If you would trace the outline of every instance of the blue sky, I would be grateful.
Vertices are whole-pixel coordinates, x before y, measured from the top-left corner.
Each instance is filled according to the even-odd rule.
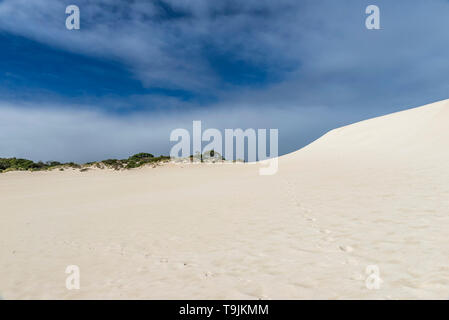
[[[163,1],[49,1],[1,0],[0,8],[0,156],[26,157],[35,160],[88,161],[114,157],[120,158],[142,151],[168,155],[171,144],[169,140],[170,131],[180,127],[190,129],[193,120],[202,120],[204,128],[279,128],[280,154],[296,150],[333,128],[364,119],[448,98],[449,44],[449,4],[446,0],[414,1],[313,0],[295,1],[280,0],[212,1],[204,0],[182,1],[167,0]],[[81,29],[69,31],[65,27],[65,7],[70,4],[78,5],[81,12]],[[366,30],[365,25],[365,9],[370,3],[380,6],[381,30]]]

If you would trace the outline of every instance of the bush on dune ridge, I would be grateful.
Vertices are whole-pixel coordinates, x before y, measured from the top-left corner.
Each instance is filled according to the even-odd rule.
[[[71,162],[63,163],[56,161],[48,161],[44,163],[41,161],[35,162],[31,160],[19,158],[0,158],[0,173],[12,171],[38,171],[58,169],[63,172],[66,168],[78,169],[82,172],[87,172],[83,170],[94,166],[100,169],[106,169],[104,168],[118,170],[138,168],[148,164],[155,165],[158,163],[170,160],[170,157],[162,155],[157,157],[149,153],[137,153],[126,159],[109,159],[81,164]],[[202,154],[192,155],[188,158],[191,162],[195,159],[204,162],[224,161],[226,159],[213,149]]]
[[[40,162],[35,162],[31,160],[18,158],[0,158],[0,172],[19,171],[35,171],[50,170],[58,168],[62,171],[66,168],[81,169],[91,166],[95,166],[98,168],[108,168],[116,170],[137,168],[150,163],[156,163],[170,159],[170,157],[162,155],[158,157],[154,157],[151,153],[139,153],[128,157],[130,158],[121,160],[115,159],[109,159],[96,162],[89,162],[81,165],[73,162],[63,163],[55,161]]]

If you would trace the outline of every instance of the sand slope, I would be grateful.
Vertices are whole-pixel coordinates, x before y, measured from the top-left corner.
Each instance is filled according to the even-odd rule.
[[[280,158],[279,171],[275,176],[258,176],[258,165],[171,165],[120,172],[95,170],[81,173],[77,171],[51,172],[12,172],[0,175],[0,295],[4,298],[50,298],[71,299],[85,298],[214,299],[299,299],[303,298],[362,299],[449,298],[449,101],[441,102],[361,122],[332,131],[305,148]],[[81,268],[81,289],[69,291],[65,287],[65,267],[73,263]],[[378,266],[383,281],[378,291],[366,288],[366,268],[369,264]]]

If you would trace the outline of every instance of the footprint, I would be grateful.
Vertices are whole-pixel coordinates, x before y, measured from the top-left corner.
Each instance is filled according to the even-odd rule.
[[[350,278],[351,280],[355,280],[359,281],[364,279],[363,278],[362,274],[358,273],[357,274],[353,274]]]
[[[353,250],[355,249],[350,246],[341,246],[343,245],[339,246],[340,250],[344,251],[345,252],[349,252],[347,253],[352,252],[355,251]]]
[[[352,266],[358,266],[359,264],[359,263],[356,259],[350,258],[349,258],[345,260],[345,264]]]

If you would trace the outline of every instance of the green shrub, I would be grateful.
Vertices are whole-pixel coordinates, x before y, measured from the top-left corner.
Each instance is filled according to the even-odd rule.
[[[106,165],[113,165],[117,164],[119,160],[115,159],[109,159],[101,161]]]
[[[45,164],[49,167],[53,167],[62,165],[63,164],[57,161],[47,161]]]
[[[33,162],[32,160],[12,158],[0,158],[0,172],[5,172],[17,170],[25,170],[32,171],[47,170],[59,167],[59,171],[64,171],[64,167],[67,168],[81,169],[80,171],[84,172],[83,167],[79,164],[73,162],[63,163],[56,161],[48,161],[44,163],[43,161]],[[168,160],[170,159],[170,157],[162,155],[158,157],[154,157],[154,155],[149,153],[139,153],[131,156],[127,159],[120,160],[116,159],[109,159],[98,162],[89,162],[85,165],[94,165],[99,168],[103,168],[105,166],[116,170],[137,168],[149,163],[153,163]]]
[[[132,156],[128,158],[128,160],[132,160],[137,161],[143,159],[154,158],[154,155],[153,155],[149,153],[137,153],[139,154],[132,155]]]
[[[133,160],[132,160],[128,162],[125,168],[128,169],[136,168],[142,165],[141,164],[140,162],[137,162]]]
[[[119,170],[123,168],[124,166],[124,164],[122,160],[114,159],[106,159],[108,160],[103,160],[102,163],[106,165],[106,166],[116,170]]]
[[[70,163],[66,163],[65,165],[70,167],[72,168],[74,168],[77,169],[82,167],[78,164],[73,162],[68,162]]]

